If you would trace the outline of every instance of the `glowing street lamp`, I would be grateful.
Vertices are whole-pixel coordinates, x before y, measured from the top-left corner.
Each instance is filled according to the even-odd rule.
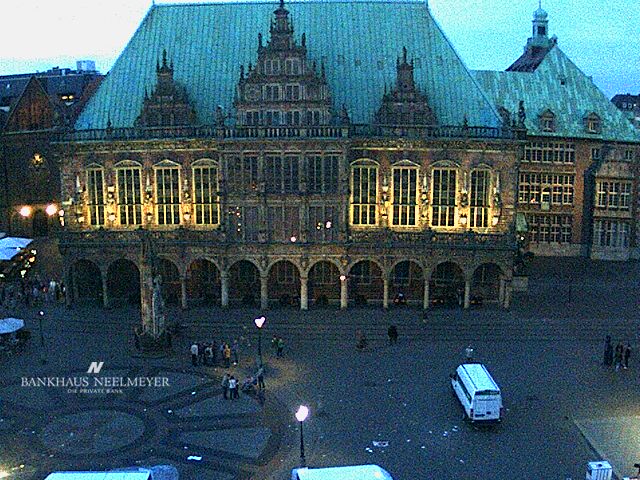
[[[301,405],[295,415],[295,416],[298,421],[300,425],[300,457],[301,467],[306,467],[306,462],[304,448],[303,423],[306,419],[308,417],[309,411],[308,407]]]
[[[56,205],[54,204],[48,204],[45,210],[46,213],[50,218],[58,213],[58,209]]]
[[[23,206],[19,209],[19,214],[24,218],[28,218],[32,213],[32,208],[29,206],[25,206],[27,205]]]
[[[258,329],[258,348],[259,362],[259,366],[263,365],[262,355],[261,344],[262,328],[266,320],[267,319],[263,316],[260,317],[255,319],[254,322],[256,326]]]

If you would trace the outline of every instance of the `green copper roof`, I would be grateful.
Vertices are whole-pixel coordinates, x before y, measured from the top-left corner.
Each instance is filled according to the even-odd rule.
[[[529,135],[536,136],[565,137],[623,141],[640,141],[640,134],[623,114],[567,56],[557,46],[552,48],[534,72],[488,71],[477,71],[473,72],[478,81],[493,101],[496,108],[504,107],[517,117],[519,100],[524,101],[526,116],[525,122]],[[592,134],[585,131],[583,118],[591,112],[596,113],[602,121],[602,130],[600,134]],[[542,132],[538,119],[539,115],[548,109],[555,114],[556,132]]]
[[[396,58],[402,54],[402,47],[407,46],[409,58],[414,58],[416,83],[427,96],[440,125],[461,125],[466,114],[470,126],[498,126],[500,121],[496,111],[430,14],[425,1],[358,1],[354,2],[322,1],[288,2],[284,5],[291,13],[297,41],[305,32],[309,59],[325,63],[327,78],[332,91],[334,106],[338,111],[344,102],[353,123],[370,123],[375,112],[379,108],[385,86],[396,82]],[[76,129],[105,128],[109,118],[114,128],[132,126],[140,111],[145,89],[152,91],[156,82],[156,64],[165,48],[175,69],[174,78],[185,86],[197,112],[199,124],[213,124],[216,105],[230,112],[241,66],[256,62],[259,31],[268,40],[270,22],[278,2],[266,3],[242,3],[158,5],[151,9],[76,123]]]

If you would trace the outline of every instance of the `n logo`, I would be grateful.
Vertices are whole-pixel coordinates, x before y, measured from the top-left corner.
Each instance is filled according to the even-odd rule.
[[[91,362],[91,363],[87,372],[88,373],[92,373],[99,374],[103,366],[104,362]]]

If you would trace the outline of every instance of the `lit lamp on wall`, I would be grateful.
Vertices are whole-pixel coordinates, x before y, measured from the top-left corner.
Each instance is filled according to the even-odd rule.
[[[19,212],[20,216],[24,217],[22,218],[27,218],[31,216],[32,212],[32,207],[27,205],[20,207]]]
[[[382,191],[381,198],[382,202],[381,207],[381,216],[387,218],[387,211],[386,204],[389,200],[389,190],[388,177],[384,174],[382,184]]]
[[[111,211],[110,210],[107,217],[110,222],[113,223],[116,221],[116,216],[115,212]]]
[[[187,222],[189,222],[191,217],[191,213],[189,209],[187,208],[186,207],[183,213],[184,220]]]
[[[460,226],[465,227],[466,227],[468,219],[466,214],[461,214],[459,217],[459,222]]]
[[[500,213],[499,211],[495,213],[494,213],[492,217],[491,223],[493,227],[497,226],[499,222],[500,218]]]
[[[48,204],[46,207],[45,211],[48,216],[51,217],[55,216],[58,212],[58,207],[54,204]]]

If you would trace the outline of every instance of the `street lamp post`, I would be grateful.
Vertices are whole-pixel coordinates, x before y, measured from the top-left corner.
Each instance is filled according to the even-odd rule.
[[[300,427],[300,457],[301,467],[305,467],[306,463],[304,447],[303,424],[304,420],[308,417],[309,411],[308,407],[301,405],[295,415],[296,419],[299,421]]]
[[[44,339],[43,328],[43,323],[42,325],[44,315],[44,311],[39,311],[38,314],[39,325],[40,343],[40,360],[42,364],[46,363]]]
[[[261,345],[262,328],[266,320],[264,316],[257,318],[253,321],[258,329],[258,348],[259,364],[260,368],[263,364]]]

